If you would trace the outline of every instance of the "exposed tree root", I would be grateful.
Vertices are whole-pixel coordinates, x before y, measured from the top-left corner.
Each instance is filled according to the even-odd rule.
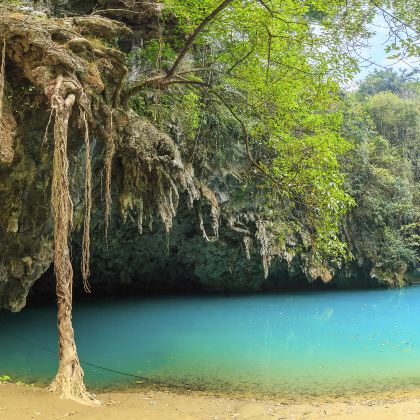
[[[67,153],[68,126],[70,114],[76,99],[76,95],[70,92],[67,96],[63,85],[63,76],[59,75],[57,79],[54,92],[51,97],[51,104],[55,113],[54,128],[54,150],[51,201],[54,219],[54,266],[56,278],[56,289],[58,310],[59,362],[58,373],[48,389],[58,394],[61,398],[70,399],[89,404],[94,402],[93,397],[87,392],[83,380],[83,373],[77,353],[72,324],[72,291],[73,273],[68,242],[73,220],[73,206],[70,194],[68,174],[69,168]]]
[[[200,188],[200,184],[194,176],[192,168],[183,164],[179,150],[172,139],[159,131],[147,120],[139,117],[132,111],[125,113],[118,111],[115,116],[121,121],[125,118],[127,130],[127,136],[119,139],[119,147],[123,169],[123,189],[119,198],[120,210],[124,220],[137,218],[139,231],[143,231],[142,223],[148,219],[149,225],[157,212],[167,232],[171,229],[178,205],[180,192],[186,192],[190,207],[204,195]],[[218,219],[218,210],[216,197],[208,193],[206,198],[212,200],[212,220]],[[216,235],[219,226],[214,222],[213,226]]]
[[[253,242],[251,237],[246,235],[243,238],[243,242],[245,250],[245,253],[248,260],[250,260],[251,259],[250,250]]]
[[[216,238],[219,236],[219,227],[220,209],[219,204],[216,197],[214,193],[206,184],[200,183],[200,187],[201,195],[209,203],[211,208],[210,213],[212,225],[213,232]]]
[[[14,129],[16,125],[11,112],[8,107],[4,97],[5,85],[5,74],[6,44],[6,40],[4,37],[1,55],[0,76],[0,162],[10,164],[13,160],[14,155],[13,144]]]
[[[5,37],[3,40],[3,44],[1,56],[0,77],[0,157],[4,159],[3,155],[6,155],[5,151],[6,145],[4,145],[2,124],[3,110],[3,103],[5,83],[5,61],[6,41]]]
[[[82,101],[83,105],[81,105],[81,116],[84,127],[85,135],[84,134],[85,144],[85,190],[84,205],[85,207],[82,246],[82,256],[81,269],[84,288],[85,292],[90,293],[91,291],[90,285],[88,280],[90,275],[90,225],[92,201],[92,178],[91,161],[90,150],[89,129],[86,107],[88,102],[85,94],[83,94],[84,101]]]
[[[106,126],[105,137],[106,141],[104,163],[104,172],[105,184],[104,191],[105,213],[104,218],[105,234],[105,238],[107,241],[108,235],[109,225],[111,217],[112,196],[111,193],[112,165],[113,160],[115,153],[115,146],[113,132],[113,109],[109,109],[107,106],[106,111]]]
[[[167,232],[171,229],[178,205],[180,192],[187,193],[190,208],[201,198],[210,202],[213,233],[218,236],[219,210],[217,200],[213,193],[196,179],[191,166],[184,166],[179,150],[173,140],[158,130],[148,121],[133,112],[117,108],[127,73],[124,55],[115,49],[104,47],[94,47],[85,35],[111,32],[115,35],[128,29],[123,24],[111,24],[109,20],[96,16],[66,19],[38,19],[29,15],[0,13],[0,34],[9,34],[4,41],[2,64],[0,71],[0,119],[1,123],[0,160],[5,160],[4,123],[5,117],[9,115],[2,101],[5,82],[4,64],[6,56],[23,77],[45,95],[40,94],[40,99],[48,102],[52,110],[50,117],[54,125],[54,150],[51,201],[54,223],[54,261],[58,310],[59,360],[58,372],[49,389],[62,397],[89,404],[95,402],[83,384],[83,373],[77,353],[71,316],[73,271],[70,257],[69,239],[73,225],[73,205],[70,193],[67,147],[69,125],[72,109],[76,106],[80,109],[79,127],[84,133],[84,143],[86,152],[83,238],[81,268],[85,290],[89,292],[90,222],[92,202],[92,172],[89,140],[94,136],[104,143],[105,236],[109,229],[112,203],[111,186],[113,159],[120,159],[124,171],[123,186],[119,201],[121,213],[125,219],[131,213],[136,213],[139,231],[142,232],[144,222],[148,221],[150,227],[155,216],[159,215]],[[9,132],[13,133],[13,124],[9,123]],[[73,124],[78,119],[72,117]]]
[[[262,220],[256,220],[256,229],[257,227],[256,236],[257,239],[260,243],[260,253],[262,261],[263,268],[264,274],[264,278],[268,278],[269,269],[271,262],[272,258],[272,254],[270,252],[270,245],[265,225]]]

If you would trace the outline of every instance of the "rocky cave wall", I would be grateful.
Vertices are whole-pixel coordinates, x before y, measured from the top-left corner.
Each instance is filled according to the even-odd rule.
[[[94,138],[92,143],[93,161],[93,216],[91,226],[92,243],[91,254],[92,291],[109,292],[119,290],[168,290],[233,292],[275,289],[292,284],[302,285],[316,280],[317,275],[303,269],[305,255],[290,255],[283,249],[276,248],[275,239],[267,235],[258,211],[251,201],[235,198],[241,186],[235,174],[246,164],[246,159],[231,162],[231,171],[221,168],[217,161],[212,162],[199,180],[194,177],[194,168],[190,168],[182,161],[182,154],[169,138],[135,116],[126,114],[127,127],[120,126],[122,132],[129,127],[113,163],[112,200],[113,204],[108,239],[104,237],[102,143]],[[28,294],[35,281],[41,278],[45,285],[37,286],[37,294],[53,290],[52,275],[43,276],[51,267],[53,259],[53,227],[50,203],[52,160],[52,144],[43,140],[49,117],[49,110],[42,98],[43,93],[36,90],[11,62],[6,62],[6,98],[15,122],[13,141],[14,156],[12,162],[0,164],[0,308],[17,311],[23,308]],[[142,235],[133,211],[135,199],[125,191],[124,178],[131,166],[127,164],[127,157],[134,154],[156,154],[152,162],[171,162],[183,168],[181,179],[173,181],[183,185],[179,207],[169,233],[157,216],[151,229],[145,228],[141,221]],[[75,207],[75,228],[72,249],[76,280],[75,289],[82,289],[79,271],[80,261],[85,154],[77,125],[73,120],[69,137],[70,176],[71,192]],[[63,2],[50,0],[25,2],[22,11],[29,14],[44,13],[64,15],[70,11],[90,9],[95,2]],[[128,13],[118,18],[135,29],[135,37],[141,38],[153,32],[154,19],[159,9],[159,4],[146,2],[150,12],[143,26],[135,20],[138,14]],[[363,285],[376,284],[368,277],[364,261],[338,273],[335,280],[338,285],[357,285],[360,280]],[[150,142],[141,135],[143,130],[156,140]],[[293,243],[297,238],[291,237],[285,240]],[[266,278],[269,259],[271,267]],[[150,195],[154,191],[141,191]]]

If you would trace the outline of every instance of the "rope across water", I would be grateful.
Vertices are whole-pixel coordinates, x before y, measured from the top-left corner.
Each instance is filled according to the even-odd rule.
[[[25,343],[34,347],[36,347],[44,351],[48,352],[52,354],[58,355],[58,352],[51,349],[43,346],[21,337],[19,337],[11,333],[5,334],[1,332],[0,333],[3,337],[10,337],[14,339]],[[86,361],[80,360],[80,363],[92,367],[100,369],[106,371],[119,374],[130,377],[135,378],[143,381],[145,378],[137,375],[109,368],[92,363]]]

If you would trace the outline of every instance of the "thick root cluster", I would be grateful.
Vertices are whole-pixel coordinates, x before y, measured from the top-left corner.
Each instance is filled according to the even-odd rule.
[[[84,133],[86,155],[85,212],[83,243],[82,273],[86,291],[88,289],[90,242],[89,232],[91,205],[91,172],[89,134],[89,126],[92,132],[99,131],[97,125],[101,120],[94,115],[103,114],[105,109],[112,107],[120,88],[121,78],[127,73],[124,64],[119,62],[120,56],[110,48],[97,49],[82,35],[77,26],[77,21],[44,19],[19,14],[2,12],[0,16],[0,32],[8,36],[3,41],[3,54],[0,72],[0,96],[2,100],[5,83],[6,60],[45,95],[45,99],[50,106],[53,119],[54,152],[53,161],[51,195],[51,204],[54,220],[54,262],[58,311],[59,361],[58,373],[49,389],[62,397],[89,404],[94,403],[94,399],[88,393],[83,382],[83,372],[78,358],[71,319],[73,272],[70,255],[69,240],[73,225],[73,205],[70,193],[69,178],[69,162],[67,152],[69,125],[71,119],[76,120]],[[0,148],[2,160],[11,159],[8,147],[5,125],[9,113],[1,112],[1,126],[2,130]],[[95,17],[95,28],[102,22],[108,20]],[[96,52],[101,59],[97,61],[92,54]],[[82,30],[86,31],[86,20],[84,20]],[[114,84],[109,84],[109,79],[114,80]],[[5,109],[1,100],[0,109]]]
[[[272,254],[270,252],[270,244],[265,225],[263,221],[257,219],[256,226],[257,230],[256,233],[256,237],[260,244],[260,252],[263,266],[264,276],[266,279],[268,276],[269,269],[271,262],[272,258]]]
[[[118,137],[120,142],[118,149],[121,155],[121,159],[124,172],[123,189],[119,198],[120,210],[124,220],[128,219],[137,222],[140,234],[143,230],[143,225],[148,224],[150,229],[155,214],[158,214],[167,232],[170,231],[177,210],[180,193],[187,193],[189,207],[199,209],[199,200],[203,199],[209,202],[211,207],[211,216],[214,234],[218,235],[220,210],[214,193],[195,178],[192,167],[183,164],[179,150],[172,139],[159,131],[149,122],[130,111],[124,114],[119,111],[115,116],[121,121],[126,121],[124,133]],[[201,214],[198,210],[198,219],[203,236],[207,238],[204,228]]]
[[[120,97],[127,75],[125,55],[118,51],[90,40],[90,36],[116,35],[130,31],[125,26],[105,18],[97,16],[63,19],[44,19],[0,9],[0,34],[8,34],[1,40],[3,45],[0,72],[0,162],[12,162],[14,121],[4,96],[8,64],[23,79],[36,88],[40,96],[51,108],[50,120],[53,126],[54,148],[52,179],[51,205],[54,219],[54,261],[58,310],[59,351],[60,355],[58,373],[49,389],[63,397],[90,404],[94,402],[83,384],[83,373],[78,359],[71,320],[73,272],[70,255],[69,240],[73,226],[73,207],[69,183],[69,162],[67,152],[69,129],[81,132],[86,152],[85,177],[85,204],[81,267],[85,290],[89,292],[90,224],[92,197],[90,138],[94,136],[104,143],[104,192],[106,233],[109,225],[112,201],[111,186],[113,159],[120,159],[124,172],[123,188],[119,201],[121,213],[125,219],[136,215],[140,233],[146,220],[150,226],[156,214],[160,216],[166,231],[170,230],[178,205],[180,192],[186,192],[191,208],[202,198],[210,204],[213,233],[218,236],[219,207],[216,198],[210,189],[198,182],[191,167],[184,166],[178,148],[168,136],[160,132],[150,123],[133,112],[120,109]],[[207,237],[200,214],[202,234]]]
[[[99,405],[100,403],[92,394],[88,392],[84,384],[84,379],[83,381],[84,374],[79,362],[79,361],[76,351],[73,357],[67,360],[61,362],[57,373],[54,379],[47,390],[57,395],[62,399],[70,399],[86,405]]]
[[[10,164],[13,160],[14,154],[13,145],[14,129],[15,131],[16,124],[5,97],[5,63],[6,41],[4,37],[1,53],[0,76],[0,162],[7,164]]]
[[[16,122],[13,116],[11,111],[10,106],[4,98],[1,104],[0,102],[1,113],[0,111],[0,163],[3,163],[9,166],[13,161],[14,155],[13,142],[16,126]]]
[[[184,166],[176,145],[169,137],[160,132],[147,121],[131,111],[119,109],[120,97],[127,75],[125,56],[120,51],[106,47],[100,47],[89,40],[89,36],[107,36],[127,33],[130,29],[119,23],[96,15],[56,20],[52,19],[44,20],[15,13],[11,15],[0,15],[0,32],[9,34],[6,42],[6,53],[10,61],[22,69],[24,76],[41,89],[51,98],[51,92],[59,74],[65,75],[66,90],[75,94],[75,107],[80,109],[79,115],[80,125],[86,132],[90,126],[90,133],[104,141],[104,169],[105,235],[107,235],[110,221],[112,201],[111,186],[113,160],[115,156],[120,157],[124,170],[124,187],[120,197],[120,209],[124,219],[136,217],[140,233],[144,222],[151,224],[155,215],[159,215],[167,231],[171,229],[181,192],[187,192],[191,209],[200,198],[210,203],[213,234],[218,237],[219,210],[216,199],[209,189],[201,185],[195,178],[192,168]],[[86,289],[90,289],[86,281],[88,275],[89,243],[88,232],[91,201],[89,180],[91,168],[86,158],[85,215],[82,271]],[[204,237],[207,237],[199,211],[198,216]],[[89,155],[88,140],[85,135],[86,151]]]
[[[67,152],[68,128],[69,119],[76,99],[75,93],[67,93],[64,77],[60,75],[57,79],[50,99],[52,108],[55,114],[54,127],[54,147],[53,170],[51,201],[54,219],[54,264],[56,279],[56,289],[58,308],[59,356],[59,367],[57,375],[50,387],[51,390],[59,394],[61,398],[72,399],[79,401],[87,402],[92,400],[85,388],[82,371],[77,354],[71,317],[72,305],[72,289],[73,273],[68,243],[73,219],[73,206],[70,194],[69,181],[68,177],[69,167]]]

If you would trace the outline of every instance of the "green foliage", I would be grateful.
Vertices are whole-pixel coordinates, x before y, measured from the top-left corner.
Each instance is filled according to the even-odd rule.
[[[176,55],[174,51],[168,43],[164,43],[160,40],[153,39],[148,41],[140,48],[136,48],[128,54],[128,58],[131,66],[136,68],[139,73],[149,73],[155,70],[167,69],[176,57]]]
[[[130,60],[145,80],[170,73],[167,84],[145,84],[142,92],[130,100],[136,112],[148,117],[178,140],[187,161],[195,164],[196,172],[205,172],[206,160],[213,159],[223,165],[232,157],[243,162],[238,175],[242,183],[242,193],[252,194],[257,206],[261,201],[268,210],[274,225],[283,226],[287,220],[302,239],[296,246],[311,252],[318,265],[340,265],[340,260],[348,258],[349,254],[339,234],[340,221],[355,202],[344,185],[344,178],[338,161],[355,143],[344,140],[339,134],[342,117],[339,83],[351,80],[359,65],[352,51],[353,45],[365,43],[369,36],[369,25],[379,11],[393,10],[395,15],[389,17],[390,27],[403,18],[412,23],[411,11],[417,7],[412,0],[406,0],[398,5],[390,0],[378,0],[377,6],[368,0],[345,2],[338,0],[314,0],[303,2],[297,0],[231,1],[217,14],[211,15],[222,2],[218,0],[165,0],[162,30],[158,40],[149,41],[131,54]],[[382,126],[396,141],[409,135],[403,132],[416,116],[408,103],[401,104],[396,96],[383,118]],[[362,127],[368,118],[373,130],[387,98],[371,98],[370,106],[365,106],[359,119]],[[414,42],[408,30],[390,49],[410,54]],[[397,181],[380,164],[369,170],[392,187]],[[377,80],[399,93],[394,75],[388,74],[389,82],[383,82],[384,74],[375,74]],[[173,67],[178,55],[194,33],[194,41],[178,66]],[[365,84],[364,96],[380,90],[375,80]],[[212,17],[199,33],[195,32],[201,23]],[[380,148],[379,144],[372,143],[367,148]],[[391,158],[392,153],[385,152],[384,159]],[[399,126],[396,122],[400,118],[404,119]],[[400,110],[395,117],[395,106]]]
[[[6,375],[0,375],[0,382],[10,382],[12,380],[10,376]]]
[[[389,27],[389,37],[393,42],[386,47],[386,51],[390,54],[389,58],[397,60],[402,60],[411,57],[418,57],[420,54],[419,31],[419,27],[420,5],[418,1],[384,0],[376,3]]]
[[[339,223],[343,215],[354,203],[353,199],[344,191],[343,186],[344,178],[340,171],[336,156],[343,154],[348,149],[348,144],[340,139],[336,134],[327,132],[301,138],[292,138],[285,142],[277,142],[275,146],[277,154],[272,163],[272,171],[278,175],[284,185],[282,198],[290,200],[302,227],[309,226],[317,232],[315,240],[309,244],[319,263],[327,257],[338,265],[341,257],[346,256],[346,245],[339,240]]]
[[[366,109],[373,121],[377,132],[387,139],[393,147],[397,149],[400,155],[410,160],[413,166],[415,179],[420,180],[420,104],[418,96],[410,98],[397,96],[395,93],[387,92],[380,92],[368,99],[366,105]]]
[[[401,285],[404,281],[404,275],[419,259],[420,207],[418,178],[416,178],[416,162],[411,154],[405,152],[418,146],[418,115],[419,99],[412,95],[407,95],[411,88],[410,82],[398,84],[402,97],[390,92],[377,92],[376,88],[372,90],[372,96],[366,95],[365,86],[372,86],[372,82],[375,78],[375,86],[387,86],[389,79],[389,72],[376,73],[361,85],[363,95],[358,91],[347,100],[343,130],[343,135],[355,145],[343,163],[344,169],[349,172],[347,190],[355,200],[357,205],[348,216],[346,226],[353,253],[356,253],[371,263],[371,274],[389,285]],[[386,80],[378,80],[382,74]]]
[[[409,71],[403,71],[399,73],[391,69],[382,69],[380,70],[376,69],[363,80],[358,89],[357,94],[362,100],[366,96],[371,96],[381,92],[391,92],[398,95],[407,96],[413,89],[418,77],[419,72],[417,70]]]
[[[18,6],[22,4],[22,0],[3,0],[5,5],[16,6]]]

